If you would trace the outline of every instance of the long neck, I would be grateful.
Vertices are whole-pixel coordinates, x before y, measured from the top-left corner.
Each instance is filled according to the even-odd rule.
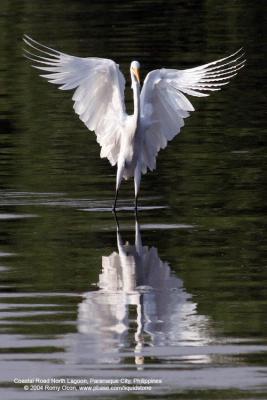
[[[136,120],[136,122],[137,124],[140,117],[140,84],[133,79],[132,82],[133,95],[134,107],[134,111],[133,115]]]

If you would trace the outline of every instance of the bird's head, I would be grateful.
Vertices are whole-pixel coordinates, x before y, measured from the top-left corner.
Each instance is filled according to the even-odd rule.
[[[132,82],[138,82],[136,83],[140,84],[140,63],[137,61],[132,61],[130,67],[130,71],[132,79]]]

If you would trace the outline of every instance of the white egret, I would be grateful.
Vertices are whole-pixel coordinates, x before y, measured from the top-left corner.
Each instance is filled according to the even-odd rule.
[[[224,85],[244,66],[245,61],[241,49],[231,55],[198,67],[183,70],[169,69],[164,68],[151,71],[146,77],[141,91],[140,78],[140,64],[136,61],[131,62],[130,71],[133,93],[134,111],[131,116],[126,113],[124,98],[125,80],[117,64],[112,60],[92,57],[82,58],[69,55],[53,49],[42,44],[25,35],[23,40],[32,50],[25,50],[25,56],[36,63],[33,67],[48,72],[41,76],[47,78],[51,82],[59,85],[62,90],[76,89],[72,98],[74,102],[74,109],[89,130],[95,131],[97,140],[101,147],[100,158],[107,157],[113,167],[117,163],[116,194],[113,209],[115,211],[118,193],[122,178],[127,179],[134,176],[135,196],[135,206],[137,210],[137,201],[141,178],[141,174],[145,174],[148,170],[154,170],[156,166],[156,157],[159,151],[167,146],[168,141],[172,140],[180,131],[184,124],[184,120],[194,108],[184,94],[201,97],[208,96],[210,91],[217,91]]]

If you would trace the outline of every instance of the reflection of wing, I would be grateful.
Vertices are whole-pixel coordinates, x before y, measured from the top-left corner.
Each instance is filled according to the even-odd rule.
[[[176,277],[171,274],[170,268],[167,262],[163,262],[159,257],[157,249],[154,247],[149,248],[146,246],[143,247],[142,261],[141,274],[143,269],[143,282],[138,285],[146,285],[151,287],[154,289],[163,289],[167,290],[174,287],[178,288],[182,286],[182,282]]]
[[[163,69],[151,71],[146,77],[141,94],[141,129],[144,140],[142,159],[142,172],[145,173],[148,167],[151,170],[155,169],[157,152],[167,146],[167,142],[173,139],[180,131],[184,124],[184,119],[189,116],[189,111],[195,111],[190,101],[185,97],[183,93],[194,96],[209,96],[207,92],[219,90],[222,86],[227,84],[230,78],[234,76],[238,70],[244,66],[244,59],[241,60],[240,50],[228,57],[198,67],[185,70]]]
[[[113,252],[110,256],[102,256],[102,272],[99,276],[99,282],[98,284],[100,288],[109,291],[114,291],[123,290],[122,273],[120,262],[119,254],[117,252]]]
[[[102,148],[101,153],[101,157],[107,157],[112,165],[116,165],[120,146],[120,139],[121,131],[126,115],[124,101],[124,96],[125,80],[117,64],[111,60],[98,58],[82,58],[69,55],[47,47],[39,43],[25,35],[24,40],[27,45],[34,50],[34,54],[25,49],[25,56],[36,63],[35,68],[49,72],[41,76],[47,78],[51,83],[58,84],[62,90],[76,89],[73,98],[75,111],[87,127],[96,133],[97,139]]]
[[[167,263],[162,262],[155,247],[149,248],[143,245],[141,254],[137,252],[135,246],[124,245],[123,248],[126,252],[120,255],[114,251],[109,257],[103,256],[102,259],[102,272],[99,277],[99,287],[107,291],[114,290],[121,290],[125,292],[135,291],[140,287],[148,286],[154,289],[158,288],[162,288],[162,285],[167,288],[169,287],[178,286],[178,279],[170,275],[170,269]]]

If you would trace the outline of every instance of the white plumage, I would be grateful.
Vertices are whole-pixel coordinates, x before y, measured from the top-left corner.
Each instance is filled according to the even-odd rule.
[[[184,70],[162,69],[151,71],[145,78],[142,90],[140,90],[139,70],[140,66],[137,61],[132,61],[130,69],[134,103],[134,115],[127,115],[124,100],[125,79],[117,64],[113,60],[98,58],[82,58],[68,55],[41,44],[26,35],[23,40],[32,50],[25,49],[25,56],[36,63],[33,67],[47,72],[41,76],[47,78],[49,82],[59,85],[59,89],[66,90],[75,89],[73,97],[74,109],[89,130],[95,131],[97,140],[101,147],[100,157],[106,157],[114,167],[117,163],[116,196],[113,209],[115,209],[118,191],[122,178],[134,177],[136,206],[142,173],[155,169],[157,152],[167,146],[168,141],[172,140],[180,131],[184,124],[184,120],[194,108],[185,95],[198,96],[208,96],[210,92],[219,90],[243,67],[245,62],[241,49],[229,56],[198,67]]]

